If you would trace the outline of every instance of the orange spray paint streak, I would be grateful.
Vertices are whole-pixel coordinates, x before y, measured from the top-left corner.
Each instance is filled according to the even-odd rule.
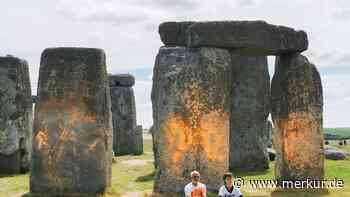
[[[55,144],[50,145],[48,141],[49,138],[46,120],[43,125],[47,129],[39,131],[35,137],[35,139],[38,145],[38,149],[48,156],[48,162],[47,160],[48,167],[47,169],[49,178],[54,181],[59,182],[58,177],[56,173],[56,166],[61,159],[62,161],[63,153],[65,152],[65,148],[64,143],[69,142],[77,142],[78,136],[79,134],[72,130],[77,123],[82,124],[96,123],[96,115],[89,115],[83,111],[87,109],[86,105],[81,98],[78,102],[76,99],[81,97],[77,96],[73,93],[70,93],[66,102],[62,101],[58,101],[53,99],[45,103],[41,104],[40,109],[40,113],[47,114],[53,111],[56,111],[58,127],[59,136]],[[65,119],[62,115],[67,114],[69,115],[68,124],[65,124]],[[92,149],[96,147],[96,142],[91,143],[93,144],[88,145],[88,148]],[[75,147],[73,147],[71,151],[75,152]]]

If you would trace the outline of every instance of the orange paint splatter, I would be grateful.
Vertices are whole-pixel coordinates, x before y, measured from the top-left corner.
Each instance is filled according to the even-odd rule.
[[[38,145],[38,149],[42,149],[43,146],[48,146],[48,136],[47,132],[41,131],[39,131],[35,137],[35,139]]]
[[[281,162],[278,167],[284,167],[288,171],[296,174],[300,174],[300,176],[309,175],[315,177],[321,177],[323,166],[323,134],[320,122],[315,113],[305,112],[294,112],[289,115],[288,119],[283,119],[275,121],[276,133],[274,141],[275,148],[280,154],[281,158]]]
[[[163,160],[174,176],[183,176],[183,171],[185,167],[188,157],[193,158],[201,162],[202,167],[209,168],[214,165],[217,169],[211,169],[214,171],[222,171],[221,174],[228,169],[229,120],[228,114],[222,109],[219,110],[211,109],[205,104],[200,101],[200,88],[196,85],[192,85],[189,89],[184,92],[184,106],[187,113],[186,115],[178,113],[175,114],[165,121],[164,127],[162,128],[164,137],[162,138],[165,146],[164,152],[167,156],[167,158]]]
[[[96,139],[96,141],[88,145],[88,150],[91,151],[95,151],[95,150],[97,146],[98,142]]]
[[[68,154],[78,158],[82,156],[81,152],[77,152],[77,150],[89,150],[94,151],[98,143],[96,141],[91,144],[79,143],[80,138],[87,136],[86,130],[80,128],[90,125],[96,125],[96,114],[91,112],[90,113],[90,108],[79,92],[75,93],[67,93],[65,100],[52,99],[37,104],[38,110],[37,123],[38,121],[43,131],[39,131],[36,135],[34,143],[38,144],[38,151],[48,160],[42,161],[45,167],[44,170],[48,179],[55,183],[64,183],[66,178],[70,182],[71,178],[67,177],[67,178],[61,176],[60,172],[57,171],[57,167],[59,166],[60,162],[65,160],[65,156]],[[57,125],[57,128],[50,130],[53,125]],[[43,146],[47,146],[47,148],[43,150]],[[86,149],[85,148],[80,146],[86,146]]]

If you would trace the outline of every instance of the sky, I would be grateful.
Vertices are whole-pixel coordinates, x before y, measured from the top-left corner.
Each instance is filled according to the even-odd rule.
[[[135,89],[137,113],[137,122],[147,128],[152,124],[152,108],[150,96],[152,83],[152,75],[155,57],[159,48],[162,44],[158,32],[158,26],[161,22],[191,20],[199,21],[218,20],[264,20],[273,24],[288,26],[308,32],[309,42],[309,49],[304,53],[317,67],[320,71],[324,90],[324,127],[343,127],[350,126],[350,28],[350,0],[295,0],[291,1],[271,0],[169,0],[39,0],[29,1],[13,0],[1,2],[0,13],[0,56],[9,54],[28,60],[30,67],[30,73],[33,95],[36,91],[41,52],[47,47],[88,47],[101,48],[105,50],[107,57],[108,72],[113,74],[120,73],[130,73],[136,76]],[[272,77],[274,69],[274,57],[269,57],[269,69]]]

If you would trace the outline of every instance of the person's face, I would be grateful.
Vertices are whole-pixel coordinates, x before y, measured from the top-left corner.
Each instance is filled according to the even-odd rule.
[[[233,182],[232,177],[226,177],[225,181],[226,185],[231,186],[233,185]]]
[[[191,177],[192,181],[193,184],[197,184],[199,182],[200,178],[200,176],[196,174]]]

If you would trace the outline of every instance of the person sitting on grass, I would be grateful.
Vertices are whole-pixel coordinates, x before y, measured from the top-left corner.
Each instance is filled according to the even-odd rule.
[[[206,188],[205,184],[204,184],[200,182],[200,173],[197,171],[192,171],[191,174],[191,182],[186,185],[184,189],[185,195],[187,197],[206,197]]]
[[[240,192],[239,188],[234,187],[233,182],[233,177],[232,173],[228,172],[226,173],[225,173],[223,177],[224,185],[220,187],[218,195],[220,197],[243,197],[242,193]]]

